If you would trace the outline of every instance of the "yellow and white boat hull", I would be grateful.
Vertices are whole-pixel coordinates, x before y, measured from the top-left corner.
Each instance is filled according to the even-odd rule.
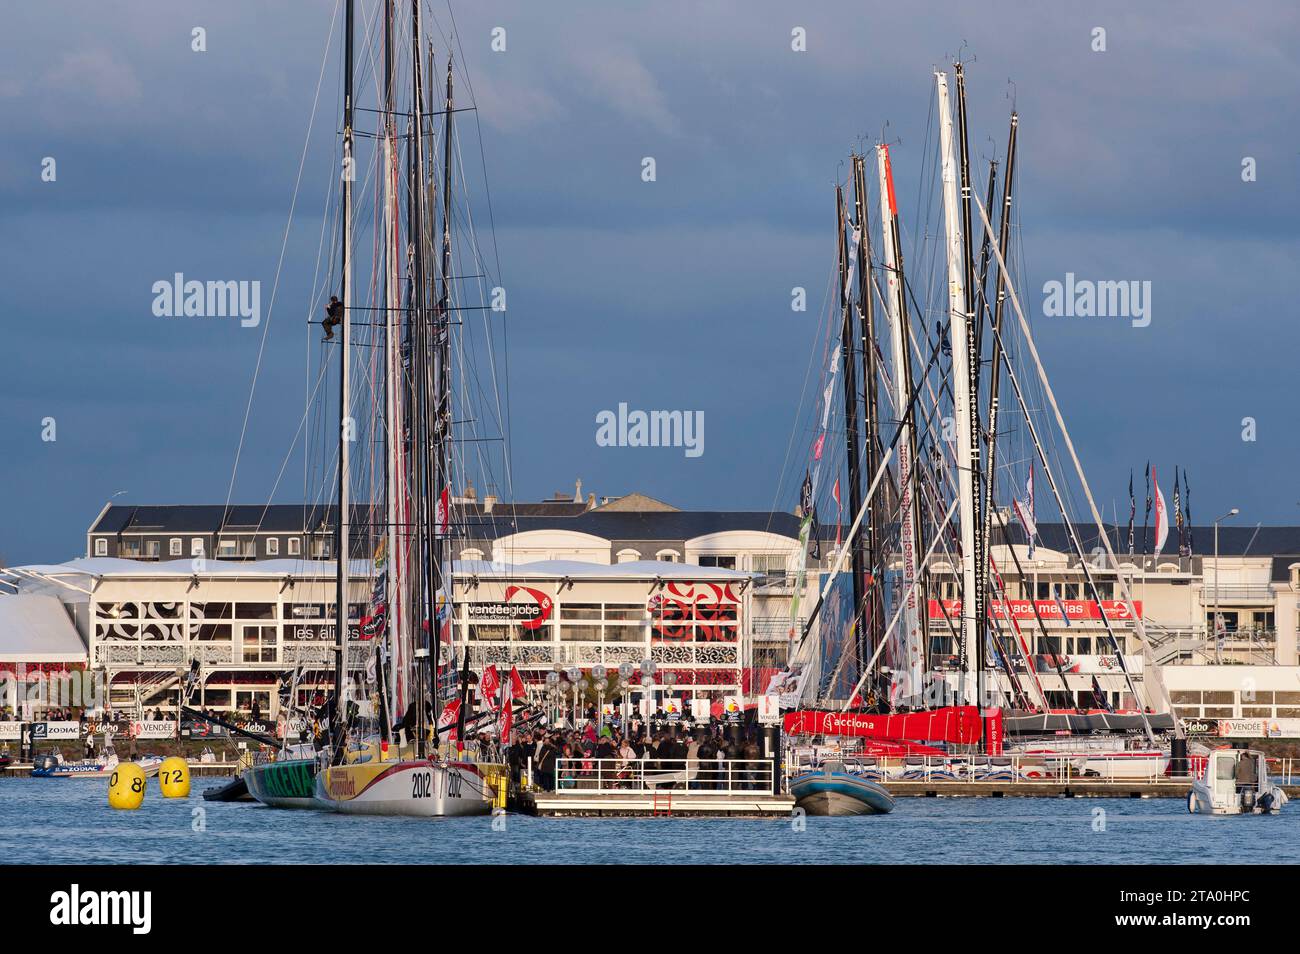
[[[479,766],[473,763],[424,759],[404,759],[389,761],[368,761],[328,767],[318,772],[316,780],[316,799],[319,808],[342,813],[423,817],[449,817],[490,814],[497,794]]]

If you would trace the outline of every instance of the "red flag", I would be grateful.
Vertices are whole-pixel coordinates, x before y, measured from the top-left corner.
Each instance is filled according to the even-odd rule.
[[[816,461],[821,460],[826,433],[822,433],[817,439],[814,446],[814,460]]]
[[[523,681],[518,672],[516,667],[513,665],[509,676],[510,682],[510,699],[521,699],[526,698],[526,689]]]
[[[457,732],[456,728],[460,706],[460,699],[454,699],[447,704],[437,720],[437,726],[439,730],[450,727],[448,734],[448,741],[457,741]]]
[[[513,718],[512,701],[507,699],[502,708],[499,720],[499,740],[502,745],[509,745],[510,736],[513,726]]]
[[[448,490],[445,486],[441,492],[437,507],[437,514],[438,532],[441,534],[446,534],[449,520],[449,497]]]
[[[483,672],[479,685],[480,693],[485,703],[494,711],[497,707],[497,699],[500,688],[500,680],[494,664],[488,666]]]

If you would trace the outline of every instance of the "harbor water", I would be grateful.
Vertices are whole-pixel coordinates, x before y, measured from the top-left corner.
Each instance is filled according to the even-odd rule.
[[[1300,805],[1289,806],[1278,816],[1214,817],[1188,814],[1183,798],[900,798],[892,815],[854,818],[787,818],[762,820],[691,818],[538,818],[515,815],[445,820],[340,816],[324,813],[270,809],[254,803],[203,802],[201,792],[226,780],[196,779],[189,799],[162,799],[154,780],[139,811],[114,811],[106,805],[106,781],[9,778],[0,780],[0,856],[10,863],[47,864],[270,864],[424,863],[837,864],[939,863],[1008,864],[1295,863],[1300,858]]]

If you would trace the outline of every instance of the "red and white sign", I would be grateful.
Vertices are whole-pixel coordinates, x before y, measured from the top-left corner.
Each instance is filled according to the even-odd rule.
[[[1074,621],[1129,620],[1133,618],[1125,601],[1109,600],[1100,602],[1089,600],[1013,600],[990,602],[988,610],[990,617],[996,620],[1011,618],[1020,621],[1035,619],[1035,606],[1038,614],[1045,622],[1070,620]],[[933,600],[929,602],[929,615],[932,620],[945,618],[958,619],[961,613],[961,600]],[[1142,602],[1136,600],[1133,605],[1139,616],[1142,612]]]

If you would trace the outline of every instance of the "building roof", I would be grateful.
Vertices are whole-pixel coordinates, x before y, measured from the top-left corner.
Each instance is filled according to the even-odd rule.
[[[18,593],[0,596],[0,662],[13,663],[75,663],[88,661],[87,650],[63,602],[54,596]]]
[[[489,514],[480,500],[466,503],[460,524],[473,539],[492,539],[513,533],[545,529],[567,529],[615,540],[685,540],[711,533],[740,530],[765,531],[796,539],[801,519],[790,512],[711,510],[681,511],[641,494],[630,494],[593,509],[582,503],[558,500],[529,503],[496,502]],[[109,506],[91,529],[92,534],[135,532],[166,534],[263,532],[300,533],[331,527],[336,509],[333,505],[275,504],[267,505],[223,505]],[[1222,524],[1219,529],[1219,553],[1227,557],[1300,555],[1300,526],[1256,526]],[[1038,544],[1067,553],[1072,549],[1064,523],[1038,523]],[[1214,527],[1196,526],[1192,528],[1196,556],[1213,555]],[[1127,552],[1127,525],[1105,524],[1106,532],[1117,553]],[[1075,525],[1086,553],[1100,542],[1093,524],[1079,521]],[[358,503],[353,509],[353,526],[360,527],[370,523],[371,506]],[[1006,535],[1007,542],[1025,543],[1022,527],[1012,520]],[[821,523],[822,539],[835,539],[834,521]],[[1172,531],[1164,555],[1176,556],[1176,537]],[[1136,528],[1140,543],[1142,528]],[[995,532],[996,542],[1004,536]]]

